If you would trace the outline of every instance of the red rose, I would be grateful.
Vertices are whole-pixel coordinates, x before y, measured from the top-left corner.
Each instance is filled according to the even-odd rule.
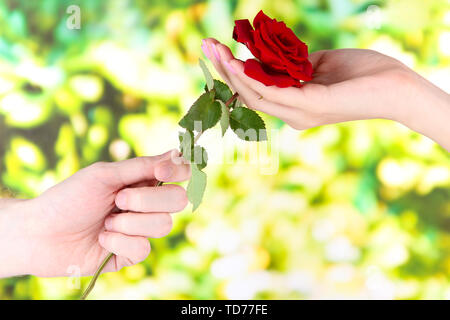
[[[236,20],[233,35],[234,40],[245,44],[252,53],[259,60],[253,59],[247,60],[244,64],[244,72],[248,76],[263,83],[268,86],[275,85],[282,88],[294,86],[299,87],[303,86],[300,80],[304,81],[308,81],[312,80],[313,69],[311,64],[308,59],[308,48],[306,44],[302,42],[286,24],[270,18],[260,10],[253,22],[254,29],[248,20]]]

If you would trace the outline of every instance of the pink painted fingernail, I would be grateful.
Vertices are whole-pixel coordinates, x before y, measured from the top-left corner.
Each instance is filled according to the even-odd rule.
[[[122,191],[117,194],[115,201],[117,207],[121,209],[125,209],[127,204],[127,198],[126,193]]]
[[[212,50],[217,61],[218,61],[222,60],[220,58],[220,56],[215,45],[212,45]]]
[[[236,73],[235,69],[231,66],[229,62],[225,61],[223,61],[223,63],[226,67],[231,73],[236,74]]]
[[[202,40],[202,44],[201,48],[205,56],[209,59],[211,59],[211,55],[205,40]]]

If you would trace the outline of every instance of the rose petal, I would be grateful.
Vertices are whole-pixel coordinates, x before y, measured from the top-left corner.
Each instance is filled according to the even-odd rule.
[[[259,27],[260,24],[267,22],[273,22],[271,21],[275,19],[272,19],[266,15],[264,13],[261,9],[255,17],[253,21],[253,25],[255,28],[255,29]]]
[[[233,34],[233,38],[237,41],[245,44],[248,48],[258,60],[252,59],[246,61],[244,65],[244,71],[248,76],[261,82],[268,86],[273,85],[283,88],[292,86],[297,87],[302,87],[303,83],[299,80],[308,81],[312,80],[313,69],[312,65],[308,59],[308,48],[284,22],[272,19],[260,11],[253,20],[254,30],[248,20],[236,20]]]
[[[235,22],[235,26],[233,32],[233,39],[241,43],[245,44],[248,42],[252,42],[253,40],[252,34],[253,28],[250,23],[249,20],[245,19],[246,20],[236,20]]]
[[[309,60],[308,60],[303,61],[303,62],[295,64],[291,62],[287,65],[286,70],[290,76],[294,78],[299,80],[308,81],[312,80],[313,67]]]
[[[281,47],[288,51],[292,52],[292,48],[296,48],[293,50],[297,51],[297,54],[302,57],[308,57],[308,49],[307,45],[298,38],[293,31],[289,28],[282,21],[274,26],[274,31],[276,34],[276,40],[280,47]]]
[[[254,42],[254,37],[253,35],[254,31],[248,20],[236,20],[235,22],[235,26],[233,32],[233,39],[244,44],[251,52],[254,56],[258,58],[260,54],[259,50],[255,47]]]
[[[299,82],[288,75],[279,73],[265,69],[261,63],[254,59],[248,59],[244,64],[244,73],[251,78],[261,82],[267,86],[274,85],[281,88],[284,88],[298,85]]]
[[[258,48],[260,55],[256,57],[260,60],[263,64],[268,65],[272,68],[279,71],[284,71],[285,65],[281,59],[282,53],[272,41],[267,36],[268,32],[266,29],[265,25],[261,25],[259,29],[254,32],[254,43],[256,48]],[[279,51],[272,51],[277,50]]]

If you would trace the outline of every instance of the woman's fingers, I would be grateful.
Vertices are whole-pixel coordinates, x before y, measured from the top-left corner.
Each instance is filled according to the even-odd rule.
[[[304,96],[300,88],[278,88],[275,86],[266,86],[260,82],[253,79],[245,75],[243,62],[235,59],[228,47],[213,39],[206,39],[205,42],[209,47],[211,52],[217,52],[210,59],[217,70],[226,82],[232,86],[235,91],[239,91],[242,87],[236,88],[234,84],[235,81],[231,81],[232,78],[239,78],[241,82],[250,87],[254,91],[258,93],[258,97],[262,97],[272,102],[294,107],[298,107],[299,102],[304,101]]]
[[[235,92],[239,93],[239,98],[249,107],[277,117],[284,121],[296,129],[304,129],[318,124],[317,120],[310,116],[300,108],[309,100],[305,98],[305,87],[301,89],[295,88],[285,88],[283,89],[272,86],[268,87],[257,81],[245,75],[242,61],[236,60],[228,47],[220,43],[214,39],[206,39],[202,48],[208,49],[208,56],[221,76]],[[311,86],[306,90],[311,91]]]
[[[185,189],[177,185],[170,185],[170,184],[157,187],[129,188],[120,190],[115,198],[116,205],[119,209],[128,211],[139,212],[177,212],[183,210],[186,206],[188,202]]]
[[[109,216],[105,221],[105,227],[107,231],[120,233],[135,236],[140,236],[148,238],[159,238],[165,236],[170,233],[173,224],[171,215],[168,213],[134,213],[128,212],[126,213],[114,214]]]
[[[217,70],[227,83],[236,91],[243,90],[236,87],[234,78],[239,78],[243,84],[249,87],[258,94],[258,97],[262,97],[266,100],[278,104],[296,108],[300,108],[307,110],[314,106],[314,101],[316,96],[321,96],[316,93],[323,93],[324,86],[312,83],[308,83],[302,88],[279,88],[275,86],[266,86],[260,82],[249,77],[244,72],[244,65],[242,61],[235,59],[228,47],[220,43],[214,39],[208,39],[207,42],[212,48],[216,48],[215,52],[219,53],[217,54],[212,61]],[[317,65],[326,51],[318,51],[310,55],[310,59],[313,65]]]
[[[235,73],[236,78],[237,78],[245,85],[249,87],[265,99],[272,102],[292,107],[300,107],[305,104],[307,100],[302,89],[296,88],[279,88],[275,86],[267,86],[262,83],[247,76],[244,72],[244,66],[242,62],[238,60],[234,59],[227,62],[225,60],[223,64],[228,63],[229,67],[232,68]]]
[[[267,86],[262,83],[247,76],[244,72],[244,66],[242,61],[234,59],[228,62],[230,68],[232,68],[235,72],[235,76],[240,79],[243,84],[249,87],[261,96],[272,102],[295,108],[299,108],[308,111],[312,111],[318,102],[316,98],[318,96],[324,97],[326,88],[318,84],[308,83],[301,88],[290,87],[286,88],[279,88],[275,86]]]
[[[308,59],[311,63],[312,64],[314,69],[319,65],[321,61],[324,57],[328,50],[321,50],[319,51],[313,52],[309,55]]]
[[[202,49],[204,53],[207,57],[213,64],[215,68],[225,82],[227,82],[231,87],[231,84],[227,75],[221,63],[220,62],[221,58],[216,46],[221,43],[216,40],[212,38],[208,38],[203,40]],[[232,59],[234,58],[230,50],[224,53],[226,54],[227,59]],[[233,87],[233,91],[235,91]]]
[[[291,117],[294,110],[290,107],[271,102],[264,97],[259,94],[247,85],[241,81],[241,79],[237,76],[237,72],[231,66],[229,62],[230,60],[226,60],[228,56],[227,51],[229,50],[226,46],[219,44],[217,47],[221,58],[221,62],[231,83],[238,93],[240,97],[245,103],[249,107],[263,112],[277,117],[285,121],[289,117]]]
[[[138,236],[130,236],[119,233],[111,232],[102,232],[99,236],[99,242],[102,247],[109,252],[113,253],[119,257],[123,258],[129,262],[124,265],[131,265],[136,264],[144,260],[149,254],[151,250],[150,244],[148,240],[144,237]],[[108,271],[111,267],[106,269]]]

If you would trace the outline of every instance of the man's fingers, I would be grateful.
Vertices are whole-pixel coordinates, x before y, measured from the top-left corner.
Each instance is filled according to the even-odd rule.
[[[137,212],[177,212],[183,210],[186,206],[188,202],[185,189],[177,185],[169,185],[171,184],[158,187],[128,188],[122,190],[117,194],[115,202],[116,202],[116,206],[122,210]]]
[[[171,215],[168,213],[136,213],[126,212],[128,213],[123,213],[111,215],[105,220],[105,227],[107,231],[121,233],[134,236],[142,236],[148,238],[159,238],[167,235],[171,231],[173,223]]]
[[[119,257],[126,259],[129,263],[125,264],[130,265],[136,264],[144,260],[149,254],[151,250],[150,244],[148,240],[144,237],[138,236],[130,236],[119,233],[111,232],[102,232],[99,236],[99,242],[102,247],[109,252],[113,253]]]
[[[101,162],[95,163],[89,167],[86,173],[93,175],[98,179],[109,185],[116,187],[121,187],[149,180],[155,179],[155,173],[154,175],[155,165],[159,162],[165,160],[170,159],[171,155],[174,150],[172,150],[161,155],[155,156],[147,156],[134,158],[116,162]]]
[[[178,156],[178,150],[172,150],[158,156],[151,156],[139,157],[118,162],[110,162],[112,163],[100,162],[92,165],[84,172],[105,183],[116,188],[133,185],[141,185],[155,179],[163,181],[172,181],[176,182],[188,179],[190,175],[190,167],[181,161],[174,161]]]
[[[179,182],[184,181],[189,179],[191,175],[191,170],[189,164],[176,164],[172,158],[168,160],[160,161],[155,167],[154,174],[155,172],[155,178],[160,181],[165,182]]]

